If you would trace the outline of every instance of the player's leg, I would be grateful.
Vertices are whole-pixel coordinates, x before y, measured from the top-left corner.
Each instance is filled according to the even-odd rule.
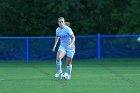
[[[75,53],[75,51],[67,51],[67,60],[66,58],[67,66],[67,72],[69,76],[68,80],[69,79],[71,79],[72,66],[72,63],[73,57]]]
[[[67,61],[67,72],[69,76],[69,80],[71,78],[72,66],[72,58],[67,56],[66,63]]]
[[[62,62],[61,61],[62,59],[65,55],[66,54],[64,50],[60,49],[59,49],[57,53],[56,62],[56,64],[58,71],[55,75],[55,77],[59,77],[59,76],[62,72],[62,67],[61,69]]]

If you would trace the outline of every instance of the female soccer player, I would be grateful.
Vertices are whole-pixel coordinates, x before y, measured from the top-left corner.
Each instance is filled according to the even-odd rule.
[[[75,43],[75,37],[73,32],[71,28],[68,26],[66,26],[70,24],[68,23],[66,23],[64,18],[63,17],[59,17],[61,18],[58,18],[58,24],[60,26],[56,29],[56,33],[55,42],[52,50],[54,53],[57,44],[59,40],[60,37],[60,44],[57,54],[56,60],[56,64],[58,71],[55,75],[55,77],[60,77],[58,76],[62,73],[62,69],[61,67],[62,63],[61,61],[62,59],[66,54],[67,58],[66,60],[67,64],[67,72],[69,76],[68,79],[71,79],[72,65],[72,60],[74,56],[75,52],[75,46],[74,41]]]

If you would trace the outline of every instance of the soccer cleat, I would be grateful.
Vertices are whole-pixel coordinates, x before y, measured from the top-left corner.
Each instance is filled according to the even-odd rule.
[[[59,77],[59,76],[62,72],[63,71],[58,71],[55,75],[56,78]]]

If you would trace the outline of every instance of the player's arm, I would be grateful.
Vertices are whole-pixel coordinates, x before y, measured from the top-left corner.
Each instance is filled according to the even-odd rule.
[[[55,42],[52,50],[54,52],[57,44],[59,40],[59,37],[56,36],[55,38]]]
[[[75,41],[75,36],[73,35],[75,34],[71,35],[71,42],[68,47],[69,48],[71,48]]]
[[[73,35],[75,34],[71,35],[71,41],[70,45],[73,45],[75,41],[75,36]]]

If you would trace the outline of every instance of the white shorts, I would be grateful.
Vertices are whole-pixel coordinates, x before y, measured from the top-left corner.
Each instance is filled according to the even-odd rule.
[[[75,46],[74,46],[70,49],[66,48],[62,46],[59,46],[59,47],[58,51],[62,51],[62,52],[66,53],[67,56],[71,58],[73,58],[75,53]]]

